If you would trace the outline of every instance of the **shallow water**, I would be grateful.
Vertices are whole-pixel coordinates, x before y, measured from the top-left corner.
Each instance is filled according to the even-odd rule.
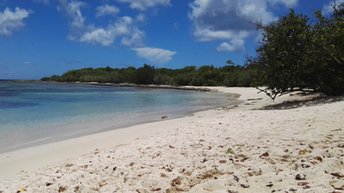
[[[28,82],[6,81],[0,81],[0,153],[29,146],[55,141],[88,134],[156,120],[160,120],[162,116],[167,116],[170,118],[181,117],[196,111],[239,102],[233,98],[233,95],[211,92],[159,89],[154,89],[126,87],[91,86],[91,85],[56,83]]]

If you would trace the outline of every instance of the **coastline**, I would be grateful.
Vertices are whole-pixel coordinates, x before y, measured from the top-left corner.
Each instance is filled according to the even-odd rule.
[[[78,192],[91,191],[97,189],[102,192],[117,190],[121,192],[168,192],[215,192],[234,191],[243,192],[290,191],[295,189],[312,192],[326,192],[340,190],[342,186],[340,178],[332,177],[331,173],[341,177],[344,166],[340,161],[343,156],[342,142],[344,138],[343,131],[344,101],[286,110],[254,110],[273,103],[263,94],[258,94],[254,88],[231,88],[215,87],[216,91],[240,94],[239,100],[243,101],[240,105],[214,109],[198,112],[191,116],[143,124],[130,127],[30,148],[4,154],[0,154],[0,190],[16,190],[23,188],[30,192],[55,192],[61,188],[73,192],[77,186]],[[300,96],[283,96],[274,103],[279,103]]]
[[[202,106],[202,104],[193,107],[183,108],[186,110],[175,108],[172,106],[179,107],[174,104],[171,105],[171,108],[166,108],[158,112],[150,111],[143,115],[138,113],[129,115],[127,114],[117,119],[110,115],[97,119],[95,115],[86,120],[70,121],[69,120],[52,123],[46,127],[50,127],[50,130],[60,131],[54,135],[46,135],[36,140],[26,141],[16,140],[12,137],[12,140],[8,140],[12,144],[3,142],[4,145],[0,147],[0,154],[7,153],[25,148],[44,145],[45,144],[66,140],[108,131],[110,130],[119,129],[141,124],[159,121],[163,119],[171,119],[180,118],[191,115],[197,112],[219,107],[226,103],[235,105],[241,101],[235,99],[239,96],[238,95],[232,94],[228,94],[216,93],[214,89],[194,87],[180,87],[153,85],[118,84],[99,83],[59,83],[69,85],[77,84],[97,86],[104,87],[104,86],[113,87],[124,87],[147,88],[150,93],[152,88],[158,92],[166,92],[159,89],[182,90],[191,91],[186,93],[196,93],[203,96],[208,95],[221,96],[223,100],[215,104]],[[41,81],[17,80],[8,80],[11,82],[45,83]],[[176,91],[176,93],[185,93],[182,92]],[[211,93],[201,93],[203,92],[213,92]],[[52,82],[57,84],[60,82]],[[191,92],[193,91],[201,91],[199,92]],[[142,90],[140,89],[132,89],[135,90]]]
[[[34,171],[42,166],[55,164],[67,159],[73,158],[89,152],[88,144],[92,144],[93,149],[98,149],[109,148],[115,145],[119,145],[123,143],[128,143],[136,138],[141,138],[156,134],[156,132],[147,127],[161,127],[161,124],[166,125],[170,125],[169,122],[173,125],[180,122],[185,122],[185,120],[191,117],[195,117],[197,113],[199,113],[213,110],[220,107],[213,107],[215,108],[206,109],[193,112],[190,114],[166,120],[158,120],[135,124],[125,127],[116,127],[109,125],[109,130],[86,135],[74,137],[48,143],[38,144],[24,148],[18,149],[0,154],[0,180],[16,178],[21,171]],[[231,94],[239,101],[246,100],[246,94],[242,95],[237,93],[227,92],[222,89],[225,87],[194,87],[190,86],[186,87],[174,87],[155,85],[140,85],[144,88],[159,88],[163,87],[166,89],[180,89],[210,92],[221,92]],[[102,83],[90,83],[91,85],[100,86],[104,86]],[[106,86],[115,86],[113,84],[109,84],[105,83]],[[70,83],[73,84],[86,84],[84,83]],[[126,84],[120,84],[123,86],[129,86]],[[137,87],[133,83],[131,87]],[[111,139],[115,140],[115,143],[110,140]],[[161,132],[165,132],[165,129],[160,131]],[[72,146],[75,148],[68,148]],[[18,166],[22,166],[19,169]],[[233,104],[234,106],[238,104]]]

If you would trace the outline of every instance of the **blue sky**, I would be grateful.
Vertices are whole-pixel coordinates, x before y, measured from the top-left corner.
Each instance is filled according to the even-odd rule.
[[[248,21],[260,21],[267,24],[287,13],[290,8],[302,13],[310,15],[317,9],[327,13],[331,0],[204,0],[62,0],[0,0],[0,79],[38,79],[44,76],[62,73],[68,70],[86,67],[100,67],[107,66],[116,67],[141,66],[146,63],[159,67],[178,68],[189,65],[198,66],[208,64],[222,67],[229,58],[239,65],[243,64],[247,56],[254,56],[259,34]]]

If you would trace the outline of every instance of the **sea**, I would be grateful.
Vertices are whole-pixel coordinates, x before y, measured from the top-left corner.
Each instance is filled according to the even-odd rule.
[[[233,94],[226,94],[218,92],[211,92],[169,89],[157,89],[133,87],[121,87],[66,83],[57,83],[33,81],[18,81],[0,80],[0,153],[2,153],[37,145],[100,132],[129,126],[137,124],[160,120],[164,117],[169,119],[181,117],[189,115],[197,111],[238,103]]]

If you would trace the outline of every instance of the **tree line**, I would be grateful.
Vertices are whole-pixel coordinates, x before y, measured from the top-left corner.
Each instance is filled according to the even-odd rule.
[[[199,67],[193,66],[189,66],[179,69],[157,68],[146,64],[138,68],[131,67],[125,68],[87,68],[69,71],[60,76],[45,77],[41,80],[47,80],[69,82],[81,81],[82,82],[100,82],[150,84],[177,85],[212,86],[253,86],[264,92],[273,99],[278,96],[294,91],[309,92],[322,92],[329,95],[339,95],[344,94],[344,3],[334,6],[331,14],[325,16],[320,11],[316,11],[312,20],[307,15],[299,14],[292,10],[285,16],[280,18],[276,21],[267,25],[256,23],[257,29],[262,31],[262,39],[257,48],[257,56],[248,58],[245,65],[240,66],[234,64],[231,60],[227,61],[227,65],[223,67],[215,67],[212,65],[207,65]]]
[[[212,65],[206,65],[199,67],[193,66],[189,66],[179,69],[157,68],[153,66],[146,64],[138,68],[133,67],[123,68],[113,68],[109,67],[101,68],[85,68],[77,70],[72,70],[67,72],[60,76],[53,75],[55,76],[41,78],[44,81],[73,82],[89,82],[112,83],[123,83],[146,84],[171,85],[180,86],[192,85],[195,86],[251,86],[256,86],[254,79],[254,68],[250,66],[243,66],[235,65],[230,61],[227,62],[230,64],[223,67],[215,67]]]

